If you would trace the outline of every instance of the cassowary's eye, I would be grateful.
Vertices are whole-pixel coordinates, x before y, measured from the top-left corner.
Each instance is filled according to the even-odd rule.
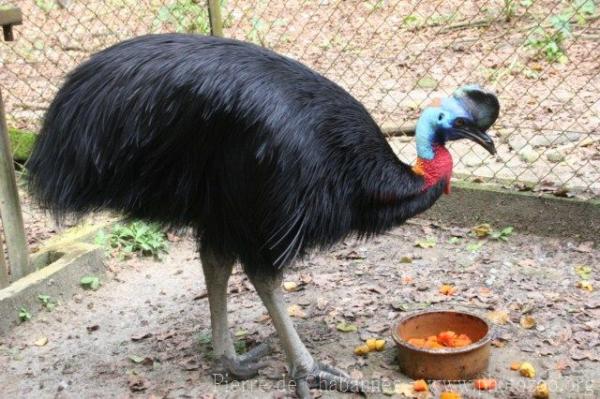
[[[455,128],[456,127],[460,127],[464,126],[465,123],[463,119],[461,118],[457,118],[454,123]]]
[[[443,113],[440,113],[438,117],[438,120],[441,121],[443,119],[444,115]]]

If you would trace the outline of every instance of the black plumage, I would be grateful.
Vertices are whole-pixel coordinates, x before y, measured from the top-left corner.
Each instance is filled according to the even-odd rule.
[[[190,35],[170,34],[144,36],[123,42],[98,53],[71,72],[47,112],[39,139],[28,165],[32,189],[42,204],[60,218],[71,213],[77,215],[104,208],[119,211],[130,217],[146,219],[177,227],[193,227],[201,244],[218,253],[234,255],[249,272],[274,272],[311,248],[324,248],[353,233],[363,236],[379,233],[430,207],[441,194],[443,183],[423,191],[423,179],[397,159],[374,120],[363,106],[338,85],[297,62],[266,49],[236,40]]]

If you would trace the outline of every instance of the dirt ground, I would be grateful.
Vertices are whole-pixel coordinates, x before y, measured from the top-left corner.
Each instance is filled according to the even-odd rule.
[[[600,281],[600,252],[586,243],[514,234],[505,241],[470,237],[468,229],[445,226],[419,219],[366,243],[347,240],[329,251],[306,258],[287,271],[286,281],[296,282],[301,289],[286,294],[288,303],[294,306],[297,329],[315,358],[349,371],[355,378],[363,378],[380,392],[366,394],[370,398],[381,397],[395,385],[400,391],[409,380],[398,371],[389,326],[407,311],[428,308],[464,309],[494,318],[496,332],[488,375],[498,380],[499,388],[492,393],[475,393],[470,384],[454,385],[450,389],[463,392],[463,398],[530,398],[537,381],[546,380],[554,398],[600,398],[600,296],[597,291]],[[199,260],[190,238],[171,237],[170,253],[160,262],[137,258],[124,261],[108,258],[108,273],[97,291],[82,291],[58,304],[53,310],[31,309],[35,318],[16,327],[0,341],[0,398],[280,398],[293,396],[284,386],[285,362],[278,350],[269,359],[269,365],[257,378],[243,385],[214,385],[208,375],[210,365],[209,312]],[[270,338],[278,349],[278,342],[262,305],[241,271],[230,280],[230,324],[241,349]],[[385,351],[362,358],[353,354],[353,348],[372,335],[387,339]],[[538,374],[531,380],[508,368],[512,362],[531,361]],[[437,292],[442,282],[456,286],[456,293],[450,297]],[[341,321],[357,326],[358,332],[343,333],[335,327]],[[325,398],[358,396],[314,391]],[[576,286],[584,279],[596,290],[590,292]],[[433,394],[441,392],[442,382],[430,385]]]

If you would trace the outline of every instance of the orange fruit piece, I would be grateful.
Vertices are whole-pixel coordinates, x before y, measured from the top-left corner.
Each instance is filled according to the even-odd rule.
[[[457,336],[455,332],[453,331],[444,331],[439,333],[437,337],[437,341],[441,344],[445,346],[449,346],[450,348],[452,342]]]
[[[426,382],[423,380],[422,379],[414,381],[413,386],[414,391],[417,392],[423,392],[428,391],[428,386]]]
[[[521,363],[519,362],[514,362],[510,365],[510,369],[515,371],[520,369]]]
[[[441,294],[450,296],[455,294],[456,293],[456,289],[454,286],[447,284],[443,284],[439,289],[439,291]]]
[[[463,397],[458,393],[450,391],[445,391],[441,393],[439,399],[460,399]]]
[[[492,390],[496,388],[497,384],[496,380],[494,379],[476,379],[474,382],[474,387],[479,390]]]
[[[451,347],[463,347],[472,344],[472,340],[466,335],[464,334],[460,334],[460,335],[451,341]]]

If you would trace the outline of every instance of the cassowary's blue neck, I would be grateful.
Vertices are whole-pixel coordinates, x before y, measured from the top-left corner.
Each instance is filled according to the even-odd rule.
[[[435,127],[439,113],[439,109],[431,107],[424,109],[417,123],[415,135],[416,136],[417,156],[423,159],[430,160],[434,158],[434,151],[432,145],[433,140],[435,136]]]

